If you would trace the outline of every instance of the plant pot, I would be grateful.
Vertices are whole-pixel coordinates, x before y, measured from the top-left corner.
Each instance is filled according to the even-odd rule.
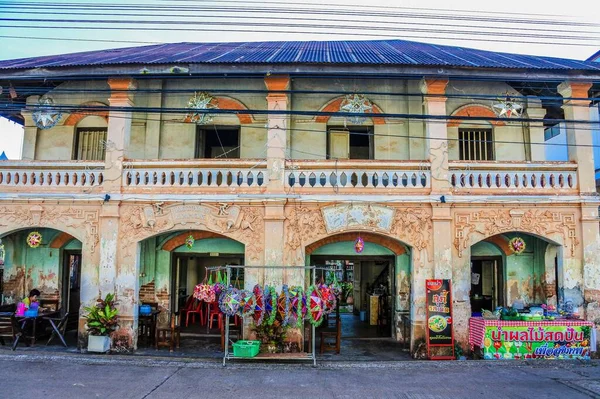
[[[110,349],[110,336],[98,336],[88,335],[88,349],[87,347],[88,352],[107,353]]]

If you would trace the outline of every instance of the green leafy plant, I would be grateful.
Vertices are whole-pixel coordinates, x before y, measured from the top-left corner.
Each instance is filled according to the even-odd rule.
[[[267,323],[263,323],[258,326],[254,326],[254,330],[256,334],[256,338],[264,344],[272,344],[277,346],[278,351],[282,351],[284,345],[286,340],[286,334],[288,327],[281,324],[280,320],[276,319],[272,325],[268,325]],[[261,350],[265,350],[265,346],[261,346]]]
[[[109,336],[118,326],[118,311],[115,306],[115,301],[114,294],[107,294],[104,299],[99,298],[95,306],[91,307],[86,307],[85,310],[88,314],[84,317],[87,319],[86,325],[90,335],[99,336]]]

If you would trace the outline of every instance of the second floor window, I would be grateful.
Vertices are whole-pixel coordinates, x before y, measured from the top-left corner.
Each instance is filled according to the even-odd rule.
[[[356,127],[350,126],[347,128],[331,128],[328,132],[328,149],[327,154],[329,159],[374,159],[374,150],[372,128],[360,126]]]
[[[480,161],[485,161],[494,160],[494,151],[493,134],[492,129],[459,129],[458,135],[459,155],[459,160]]]
[[[197,127],[196,139],[195,158],[240,158],[240,131],[238,127],[211,127]]]
[[[96,161],[105,159],[105,145],[107,132],[107,128],[80,128],[76,130],[74,160],[92,160]]]

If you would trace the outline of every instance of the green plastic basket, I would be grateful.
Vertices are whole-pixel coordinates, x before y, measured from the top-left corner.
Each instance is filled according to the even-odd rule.
[[[243,357],[248,358],[255,357],[259,353],[260,347],[260,341],[244,340],[239,340],[233,344],[233,353],[235,357]]]

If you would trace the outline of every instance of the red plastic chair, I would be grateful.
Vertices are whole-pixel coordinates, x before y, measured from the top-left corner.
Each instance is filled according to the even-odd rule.
[[[191,307],[192,305],[192,309],[186,311],[186,327],[189,327],[188,326],[190,315],[192,316],[192,323],[194,323],[196,314],[200,315],[199,316],[200,322],[201,323],[203,319],[202,302],[200,301],[195,301],[197,302],[192,302]]]
[[[179,313],[181,318],[182,321],[188,311],[192,311],[194,309],[193,305],[194,305],[195,298],[193,296],[189,296],[189,298],[187,299],[185,304],[183,308],[181,308]]]
[[[219,329],[221,329],[223,325],[223,315],[220,310],[217,302],[211,302],[213,303],[209,303],[208,320],[210,330],[211,329],[213,328],[214,320],[215,315],[217,318],[218,325]]]

